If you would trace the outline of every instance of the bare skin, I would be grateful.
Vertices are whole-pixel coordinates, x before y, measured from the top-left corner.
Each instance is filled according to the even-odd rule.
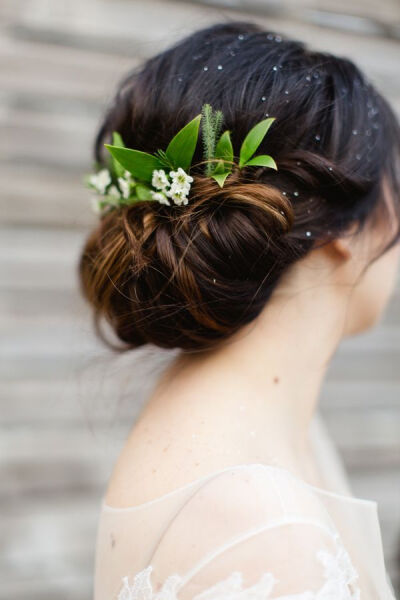
[[[317,407],[320,391],[330,362],[342,338],[368,330],[379,320],[395,286],[400,253],[398,244],[364,270],[389,232],[376,225],[373,231],[367,229],[360,235],[340,238],[319,249],[314,250],[287,272],[258,318],[213,351],[180,355],[164,372],[131,432],[115,466],[106,497],[107,504],[120,507],[137,505],[158,497],[185,484],[231,465],[258,462],[279,465],[290,470],[313,485],[323,487],[322,479],[311,451],[308,436],[309,424]]]

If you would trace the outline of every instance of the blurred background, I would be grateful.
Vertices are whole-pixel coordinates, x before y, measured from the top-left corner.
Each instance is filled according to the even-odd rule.
[[[203,0],[182,2],[165,0],[0,0],[0,199],[1,221],[0,250],[0,475],[0,600],[89,600],[92,596],[95,537],[100,503],[113,463],[157,370],[168,358],[165,353],[148,350],[115,357],[95,339],[87,307],[80,298],[76,274],[77,259],[85,236],[96,220],[89,207],[89,192],[82,186],[83,173],[92,169],[91,144],[102,112],[120,76],[134,65],[195,29],[224,19],[251,19],[272,30],[299,38],[314,46],[354,58],[389,99],[400,116],[400,0]],[[330,431],[343,456],[356,496],[378,501],[387,567],[400,594],[400,282],[383,319],[374,330],[343,343],[335,357],[322,392],[322,411]]]

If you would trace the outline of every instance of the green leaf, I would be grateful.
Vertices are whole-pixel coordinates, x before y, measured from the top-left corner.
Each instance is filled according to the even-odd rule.
[[[168,158],[164,150],[158,149],[154,154],[166,168],[173,169],[174,167],[172,163]]]
[[[274,160],[271,156],[267,155],[259,155],[255,157],[254,157],[248,161],[243,165],[241,166],[257,166],[268,167],[277,170],[277,166]]]
[[[215,152],[217,140],[218,137],[222,128],[223,120],[223,114],[221,110],[214,111],[209,103],[202,104],[201,117],[202,115],[201,126],[203,146],[203,158],[206,162],[205,169],[205,175],[210,176],[213,171],[213,165],[212,161],[215,157]]]
[[[150,193],[150,189],[148,186],[141,184],[137,184],[135,190],[138,200],[152,200],[152,197]]]
[[[151,182],[153,169],[162,169],[163,165],[158,158],[151,154],[132,149],[124,148],[116,146],[105,144],[105,146],[111,154],[115,160],[119,162],[123,167],[135,177],[144,181]]]
[[[221,188],[222,188],[225,181],[227,177],[231,172],[231,170],[226,170],[224,161],[222,160],[223,159],[219,160],[213,172],[210,176],[212,178],[218,183]]]
[[[102,197],[103,199],[103,204],[106,205],[119,206],[120,202],[120,198],[110,195],[106,195]]]
[[[275,119],[273,118],[268,118],[258,123],[249,131],[244,140],[240,148],[239,165],[240,168],[251,158],[261,143],[269,129]]]
[[[223,159],[229,162],[224,162],[224,168],[230,172],[232,170],[233,152],[233,148],[230,136],[229,130],[226,130],[221,136],[218,141],[215,152],[215,157]]]
[[[229,170],[228,172],[220,173],[216,173],[214,172],[211,176],[219,185],[222,188],[226,179],[230,173]]]
[[[201,115],[202,115],[201,123],[201,127],[203,147],[203,160],[208,161],[213,158],[214,158],[215,142],[214,132],[213,128],[212,107],[208,102],[202,105]],[[209,175],[211,171],[211,165],[207,162],[205,171],[206,175]]]
[[[223,160],[221,158],[216,164],[214,160],[213,163],[214,168],[213,170],[213,174],[219,174],[227,172],[225,171],[231,172],[225,168],[225,165]]]
[[[124,174],[125,169],[123,167],[114,157],[111,157],[112,161],[112,169],[116,177],[122,177]],[[114,146],[123,147],[125,147],[125,145],[120,134],[118,132],[114,131],[112,135],[112,139],[113,143]]]
[[[121,147],[125,147],[125,145],[121,136],[118,131],[114,131],[112,135],[113,145],[116,146]]]
[[[215,142],[220,134],[222,127],[224,118],[223,114],[221,110],[215,110],[213,114],[213,126],[214,130],[215,140]]]
[[[170,142],[166,150],[166,155],[171,161],[175,168],[180,167],[186,171],[189,169],[193,157],[197,142],[201,117],[201,114],[199,114],[179,131]]]
[[[138,203],[140,201],[136,194],[134,195],[130,195],[129,198],[125,199],[126,198],[121,198],[119,203],[120,203],[121,206],[126,206]]]

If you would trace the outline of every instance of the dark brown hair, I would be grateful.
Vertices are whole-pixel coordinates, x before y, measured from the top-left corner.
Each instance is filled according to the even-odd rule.
[[[83,293],[94,307],[97,326],[104,316],[127,349],[150,343],[167,348],[181,348],[192,351],[207,348],[232,334],[259,314],[287,267],[316,247],[346,232],[351,224],[357,224],[357,233],[376,217],[388,214],[381,187],[385,179],[395,201],[396,231],[383,252],[400,240],[399,172],[400,128],[389,105],[350,60],[307,50],[301,42],[286,40],[251,23],[229,22],[199,30],[124,77],[106,114],[95,141],[95,157],[99,164],[107,164],[103,144],[111,140],[112,131],[119,131],[126,145],[149,153],[165,147],[176,132],[198,114],[205,101],[224,112],[224,130],[229,128],[236,153],[248,130],[267,115],[277,118],[257,153],[271,153],[278,165],[278,170],[250,167],[234,171],[221,190],[214,180],[203,176],[201,143],[197,147],[190,173],[194,178],[187,206],[166,206],[152,201],[115,209],[104,216],[85,244],[80,263],[80,276]]]

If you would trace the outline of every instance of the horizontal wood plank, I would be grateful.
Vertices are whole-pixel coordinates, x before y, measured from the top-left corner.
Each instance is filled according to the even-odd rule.
[[[228,18],[253,20],[272,30],[307,41],[312,47],[340,53],[353,59],[388,98],[400,116],[400,80],[398,76],[400,27],[398,0],[381,0],[378,11],[375,0],[327,0],[237,1],[234,10],[226,10],[217,2],[180,2],[165,0],[100,0],[63,3],[44,0],[4,0],[0,4],[0,222],[0,481],[0,600],[81,600],[92,596],[95,539],[100,502],[117,455],[155,379],[174,354],[149,348],[116,357],[100,343],[93,331],[90,309],[78,292],[78,260],[87,234],[98,221],[89,208],[89,191],[83,186],[82,177],[91,168],[93,139],[103,113],[118,81],[127,71],[194,29]],[[371,331],[342,342],[331,365],[321,392],[321,411],[349,471],[353,491],[358,498],[375,499],[378,503],[386,561],[396,588],[400,591],[399,547],[400,525],[400,272],[396,289],[382,321]]]

